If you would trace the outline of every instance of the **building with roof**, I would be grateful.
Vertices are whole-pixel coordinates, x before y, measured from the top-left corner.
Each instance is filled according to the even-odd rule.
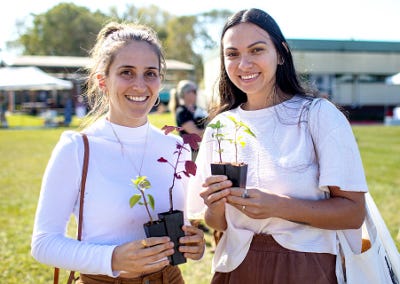
[[[90,65],[90,57],[56,56],[17,56],[19,57],[9,58],[3,61],[7,67],[36,67],[54,77],[72,82],[74,87],[69,90],[55,90],[32,88],[23,88],[10,90],[8,95],[10,104],[8,109],[11,111],[20,110],[34,113],[47,107],[49,101],[56,106],[59,112],[62,112],[67,101],[72,99],[75,104],[78,97],[84,92],[85,86],[86,67]],[[194,79],[194,66],[190,64],[176,60],[166,59],[167,70],[166,77],[163,82],[160,94],[161,101],[165,104],[169,102],[169,90],[177,85],[179,80],[184,79]],[[18,78],[22,85],[24,78]],[[0,91],[6,92],[6,88],[2,90],[0,85]]]
[[[384,120],[385,115],[391,112],[393,108],[400,104],[400,85],[386,84],[386,78],[400,71],[400,42],[345,41],[328,40],[287,39],[292,52],[296,68],[301,78],[306,80],[308,84],[317,88],[322,95],[326,95],[335,103],[341,106],[348,111],[351,120]],[[215,93],[217,89],[215,84],[219,70],[219,51],[215,50],[204,59],[204,80],[207,94]]]

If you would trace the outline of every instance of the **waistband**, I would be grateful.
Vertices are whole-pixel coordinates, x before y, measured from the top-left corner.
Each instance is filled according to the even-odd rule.
[[[93,283],[116,284],[147,284],[152,283],[149,281],[159,280],[163,281],[159,283],[167,284],[169,283],[168,276],[173,270],[178,268],[172,266],[168,266],[163,269],[159,271],[139,277],[135,278],[128,278],[118,277],[114,278],[106,275],[101,275],[81,274],[80,279],[83,283],[87,284]]]
[[[266,234],[255,234],[253,237],[250,247],[251,250],[265,251],[276,252],[296,252],[283,247],[278,243],[275,240],[272,235]]]

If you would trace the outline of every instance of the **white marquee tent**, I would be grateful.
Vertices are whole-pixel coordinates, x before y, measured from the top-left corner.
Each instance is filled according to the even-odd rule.
[[[397,74],[390,76],[386,78],[386,83],[390,85],[400,85],[400,73],[397,73]]]
[[[4,67],[0,69],[0,90],[8,91],[29,90],[57,90],[72,89],[74,85],[70,81],[59,79],[48,74],[36,67]]]

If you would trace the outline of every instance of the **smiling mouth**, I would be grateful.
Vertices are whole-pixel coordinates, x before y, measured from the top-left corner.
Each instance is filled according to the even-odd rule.
[[[148,96],[126,96],[126,97],[129,101],[138,102],[143,102],[147,100],[148,98]]]
[[[259,74],[257,73],[252,73],[254,74],[244,75],[243,75],[239,77],[243,80],[250,80],[255,78],[259,76]]]

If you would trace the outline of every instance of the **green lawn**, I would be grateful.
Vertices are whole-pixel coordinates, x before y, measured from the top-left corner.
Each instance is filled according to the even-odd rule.
[[[52,268],[37,263],[30,255],[30,240],[33,222],[42,175],[51,152],[61,133],[66,128],[42,128],[42,121],[36,117],[15,116],[9,117],[10,129],[0,131],[0,159],[1,163],[0,180],[1,197],[0,202],[0,228],[0,277],[8,283],[52,283]],[[398,169],[400,165],[400,127],[374,126],[355,126],[354,131],[359,144],[366,172],[370,190],[394,238],[396,238],[400,227],[400,216],[397,211],[400,206],[400,175]],[[190,261],[180,266],[183,272],[187,283],[201,284],[209,283],[211,277],[210,272],[210,264],[212,256],[211,235],[207,233],[206,237],[208,242],[206,256],[199,262]],[[173,124],[173,120],[170,114],[152,114],[150,120],[159,127],[165,124]],[[26,129],[18,128],[27,125],[36,127],[36,129]],[[396,245],[400,249],[400,241],[396,240]],[[77,126],[78,122],[74,119],[73,126]],[[59,283],[66,283],[65,278]]]

